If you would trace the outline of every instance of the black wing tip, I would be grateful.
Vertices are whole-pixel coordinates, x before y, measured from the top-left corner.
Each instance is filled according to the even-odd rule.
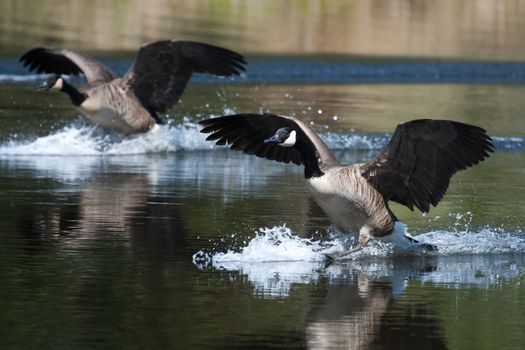
[[[175,49],[177,53],[181,54],[193,68],[193,72],[211,74],[222,77],[235,76],[239,76],[246,71],[245,65],[247,64],[246,60],[241,54],[226,48],[206,43],[186,40],[163,40],[147,43],[142,45],[140,50],[147,49],[154,50],[151,52],[162,51],[166,49]]]
[[[396,133],[400,131],[397,142],[393,145],[398,148],[403,141],[399,138],[409,137],[409,143],[421,144],[423,153],[430,147],[437,152],[435,158],[439,166],[435,169],[431,166],[432,173],[429,178],[429,171],[422,168],[416,174],[411,166],[410,181],[405,190],[397,191],[390,189],[386,184],[381,184],[370,175],[376,163],[372,163],[363,171],[363,176],[380,191],[384,191],[390,200],[396,201],[412,210],[416,208],[423,213],[429,212],[432,206],[437,206],[444,196],[449,186],[450,178],[457,172],[478,164],[488,158],[495,150],[493,139],[488,135],[486,130],[478,126],[450,120],[418,119],[399,124]],[[438,133],[428,139],[420,138],[421,135],[428,132],[432,133],[435,129]],[[377,163],[379,155],[384,155],[386,147],[372,160]],[[402,185],[398,188],[403,188],[403,174],[398,182]],[[394,151],[392,160],[398,156]],[[386,169],[382,164],[378,169]],[[384,173],[380,182],[385,179]],[[392,183],[391,178],[386,183]]]
[[[225,120],[232,117],[241,116],[241,114],[234,114],[230,115],[225,115],[217,117],[210,118],[198,121],[198,124],[205,126],[212,125]]]
[[[211,118],[207,119],[198,121],[198,125],[199,124],[203,126],[206,126],[214,123],[212,122],[217,118]]]
[[[82,70],[74,63],[53,48],[47,47],[36,47],[26,52],[19,58],[19,62],[31,72],[52,74],[50,73],[69,75],[78,75],[82,73]]]
[[[21,55],[20,60],[21,60],[27,57],[28,56],[35,54],[40,52],[49,50],[49,48],[43,47],[36,47],[31,49],[30,49],[25,52]]]
[[[30,65],[35,62],[42,53],[48,50],[48,48],[42,47],[37,47],[27,51],[19,58],[19,62],[23,63],[23,66],[26,67]],[[37,67],[32,67],[28,70],[32,71]]]
[[[249,155],[285,163],[292,163],[298,165],[304,164],[302,159],[301,154],[291,148],[287,148],[266,144],[262,141],[268,137],[268,129],[265,120],[261,120],[261,124],[249,120],[252,118],[259,118],[265,115],[253,113],[247,113],[245,114],[239,114],[227,115],[198,121],[203,127],[199,132],[207,134],[206,141],[214,142],[215,145],[222,146],[229,146],[230,150],[243,152]]]
[[[206,55],[207,62],[205,62],[205,68],[211,73],[220,76],[224,76],[241,75],[241,73],[246,71],[246,68],[244,67],[247,63],[244,57],[237,52],[223,47],[201,42],[191,41],[173,41],[173,44],[180,45],[183,50],[199,50]]]
[[[496,149],[494,145],[493,140],[487,133],[487,130],[477,125],[461,122],[453,120],[441,119],[418,119],[405,122],[399,124],[399,126],[406,126],[413,125],[417,123],[447,123],[451,125],[457,132],[462,133],[462,138],[466,137],[470,138],[477,143],[480,152],[487,152],[494,153]],[[479,159],[481,160],[485,159],[488,155]]]

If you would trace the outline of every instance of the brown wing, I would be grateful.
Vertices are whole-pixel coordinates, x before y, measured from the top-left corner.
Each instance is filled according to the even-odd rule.
[[[411,209],[415,206],[423,212],[428,212],[431,204],[435,207],[444,195],[449,185],[451,176],[458,171],[474,165],[487,158],[494,150],[491,140],[484,129],[474,126],[453,121],[424,119],[411,121],[398,125],[389,143],[372,159],[364,166],[362,174],[383,196],[387,201],[392,200],[404,205]]]
[[[108,82],[118,77],[106,66],[92,58],[72,50],[64,49],[42,48],[34,48],[21,56],[20,60],[26,68],[28,66],[30,71],[35,71],[38,73],[50,73],[70,75],[79,75],[81,72],[86,78],[88,84],[92,84]]]
[[[216,141],[216,145],[230,145],[231,150],[237,150],[263,158],[288,163],[292,162],[298,165],[303,164],[304,160],[302,155],[296,147],[282,147],[275,144],[267,144],[263,141],[272,136],[279,128],[290,127],[294,129],[298,134],[297,138],[309,143],[312,150],[315,154],[315,150],[313,145],[302,131],[293,118],[268,114],[237,114],[204,120],[199,123],[205,127],[200,131],[203,133],[211,133],[206,140],[211,141]]]
[[[123,78],[131,85],[135,94],[144,105],[157,112],[164,112],[169,108],[177,103],[193,73],[208,73],[220,76],[238,75],[245,69],[242,65],[246,63],[241,55],[227,49],[207,44],[187,41],[160,41],[145,45],[139,50],[135,63]]]

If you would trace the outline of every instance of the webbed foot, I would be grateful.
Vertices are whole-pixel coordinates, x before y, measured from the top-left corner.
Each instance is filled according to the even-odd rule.
[[[371,237],[365,232],[366,233],[360,233],[358,243],[356,247],[347,251],[331,253],[329,254],[326,253],[324,254],[327,259],[327,262],[330,264],[338,260],[355,252],[359,251],[364,248],[365,245],[370,241]]]

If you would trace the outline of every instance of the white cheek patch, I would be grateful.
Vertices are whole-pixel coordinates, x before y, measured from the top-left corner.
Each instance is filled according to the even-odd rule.
[[[296,131],[294,130],[292,130],[290,134],[286,140],[282,143],[281,142],[280,146],[287,147],[292,147],[295,145],[296,141]]]
[[[56,91],[61,91],[63,87],[63,80],[64,79],[61,78],[57,79],[53,86],[52,85],[51,90]]]

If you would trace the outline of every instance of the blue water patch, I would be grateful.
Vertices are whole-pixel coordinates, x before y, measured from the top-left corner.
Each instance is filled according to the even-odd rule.
[[[521,151],[525,150],[525,138],[523,137],[492,137],[493,143],[496,149],[496,150],[509,151]]]
[[[510,83],[525,83],[525,62],[486,62],[402,61],[398,60],[392,61],[374,59],[368,60],[351,58],[345,59],[330,59],[297,57],[277,58],[273,57],[267,58],[248,57],[247,71],[240,77],[226,78],[228,82],[252,84],[263,83],[286,84],[311,83],[322,84],[335,83],[339,84],[348,83],[462,83],[466,84],[485,83],[501,84]],[[42,76],[30,72],[19,63],[17,58],[0,58],[0,82],[30,82],[41,78]],[[129,58],[100,58],[100,61],[107,65],[119,74],[124,75],[134,61]],[[195,74],[192,80],[198,83],[219,83],[224,82],[225,78],[218,78],[203,74]]]
[[[249,80],[257,82],[263,81],[269,83],[470,83],[525,83],[525,63],[493,63],[471,62],[387,62],[375,60],[371,62],[337,61],[298,59],[281,59],[259,60],[252,60],[247,75]]]

